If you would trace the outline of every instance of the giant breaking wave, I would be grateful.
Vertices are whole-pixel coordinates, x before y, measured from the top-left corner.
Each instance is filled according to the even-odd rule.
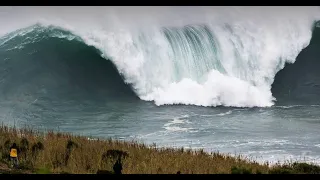
[[[14,40],[17,41],[14,48],[23,48],[28,44],[37,43],[43,39],[38,34],[45,32],[51,37],[60,38],[79,41],[96,48],[104,59],[111,61],[127,84],[129,84],[140,99],[148,101],[154,101],[156,105],[179,104],[206,106],[261,107],[272,106],[276,100],[271,93],[271,87],[277,72],[284,68],[286,63],[294,63],[298,54],[309,44],[320,10],[316,7],[280,7],[266,8],[258,7],[234,7],[208,8],[202,7],[194,8],[188,7],[166,8],[162,7],[151,9],[118,7],[107,11],[103,9],[98,10],[103,17],[85,13],[91,9],[64,9],[70,14],[76,14],[72,17],[64,16],[54,10],[40,11],[46,15],[40,18],[23,17],[30,20],[22,22],[23,27],[11,26],[17,30],[3,33],[0,43],[2,48]],[[38,16],[40,12],[26,8],[25,12],[29,11]],[[74,17],[81,20],[76,21]]]

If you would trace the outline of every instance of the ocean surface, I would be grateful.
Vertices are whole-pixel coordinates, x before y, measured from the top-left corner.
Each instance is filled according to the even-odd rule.
[[[22,127],[26,125],[36,128],[56,130],[99,138],[114,138],[126,140],[135,140],[149,144],[155,143],[159,146],[191,148],[245,155],[261,162],[267,161],[272,162],[291,160],[305,161],[320,164],[320,25],[320,7],[281,7],[0,7],[0,121],[6,125]]]

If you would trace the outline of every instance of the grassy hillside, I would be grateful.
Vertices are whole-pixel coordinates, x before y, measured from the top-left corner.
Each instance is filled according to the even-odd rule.
[[[71,135],[66,133],[57,133],[51,132],[43,133],[30,129],[18,129],[12,128],[2,125],[0,128],[0,173],[67,173],[114,173],[113,167],[118,159],[122,167],[122,174],[176,174],[177,172],[183,174],[198,174],[235,173],[235,174],[256,173],[320,173],[320,167],[304,163],[295,163],[270,167],[266,164],[260,164],[242,157],[233,157],[218,153],[207,153],[202,150],[195,151],[191,150],[167,148],[157,148],[155,145],[151,146],[134,142],[127,142],[115,140],[91,140],[85,137]],[[20,154],[19,152],[20,170],[15,170],[10,167],[9,154],[9,148],[14,142],[19,146]]]

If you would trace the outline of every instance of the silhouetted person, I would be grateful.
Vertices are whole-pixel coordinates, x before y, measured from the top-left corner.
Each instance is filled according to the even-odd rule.
[[[178,170],[177,174],[181,174],[180,170],[179,172]]]
[[[120,161],[120,159],[118,159],[114,165],[113,168],[115,174],[122,174],[122,171],[121,173],[122,169],[122,165]]]
[[[15,168],[18,168],[18,148],[16,144],[17,143],[13,143],[13,144],[10,148],[10,160],[13,164],[14,169]]]

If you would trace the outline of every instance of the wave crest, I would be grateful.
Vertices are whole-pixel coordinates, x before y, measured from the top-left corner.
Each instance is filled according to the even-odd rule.
[[[224,19],[218,22],[215,16],[215,21],[207,20],[187,24],[152,26],[145,28],[120,28],[116,30],[97,29],[85,30],[59,24],[58,26],[73,33],[65,37],[64,33],[55,35],[56,37],[77,39],[97,48],[106,59],[110,59],[124,78],[125,82],[131,85],[141,100],[154,101],[157,105],[172,104],[186,104],[204,106],[233,106],[237,107],[272,106],[275,100],[271,92],[271,87],[276,73],[284,67],[286,63],[293,63],[301,50],[309,45],[316,18],[312,13],[291,18],[290,14],[281,16],[266,14],[260,16],[257,11],[257,18],[233,20]],[[233,17],[240,16],[246,13],[235,11]],[[7,38],[3,38],[2,45],[6,42]],[[280,11],[276,7],[273,11]]]

